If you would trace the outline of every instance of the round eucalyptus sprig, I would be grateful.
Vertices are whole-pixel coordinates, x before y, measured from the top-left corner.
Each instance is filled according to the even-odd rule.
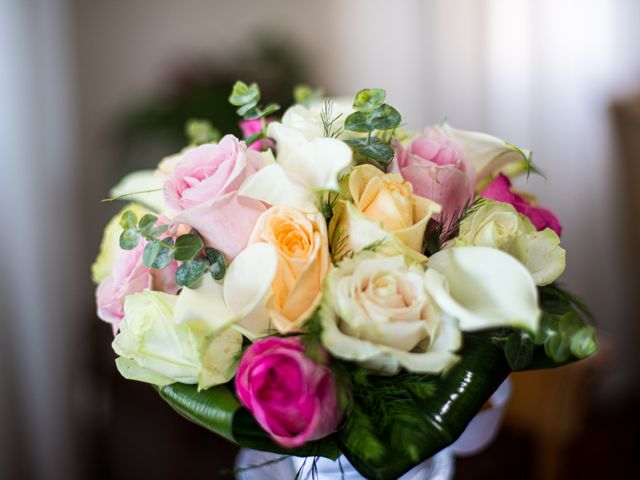
[[[260,87],[255,83],[248,85],[241,81],[237,81],[234,85],[228,100],[233,105],[238,107],[237,114],[245,120],[251,120],[260,119],[262,126],[261,131],[251,136],[245,140],[247,145],[250,145],[261,139],[266,138],[266,129],[267,125],[266,118],[280,109],[280,105],[276,103],[271,103],[263,107],[259,104],[261,97]]]
[[[355,96],[353,107],[356,111],[348,116],[345,120],[344,129],[348,131],[368,134],[364,137],[346,140],[356,153],[364,157],[372,160],[386,167],[395,154],[393,149],[389,144],[393,135],[389,135],[387,141],[373,132],[394,131],[401,123],[401,115],[396,109],[385,103],[386,93],[383,89],[365,89],[358,92]]]
[[[226,272],[227,264],[223,253],[213,248],[205,248],[203,240],[197,231],[193,230],[189,233],[178,236],[175,241],[171,237],[159,238],[170,227],[166,225],[155,226],[158,217],[152,214],[146,214],[139,221],[134,211],[126,210],[120,218],[120,225],[123,229],[119,242],[121,248],[125,250],[132,250],[137,246],[142,238],[147,240],[142,257],[143,263],[147,268],[160,269],[166,268],[173,260],[182,262],[176,272],[176,284],[183,287],[193,286],[205,273],[210,272],[213,278],[218,281],[223,279]]]

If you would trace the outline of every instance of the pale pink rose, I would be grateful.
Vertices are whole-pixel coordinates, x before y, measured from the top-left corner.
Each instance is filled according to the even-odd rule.
[[[439,219],[449,221],[453,219],[474,196],[475,174],[473,167],[467,160],[460,146],[444,132],[436,128],[431,127],[426,129],[423,134],[414,138],[405,150],[400,144],[396,144],[396,153],[392,166],[392,170],[401,173],[404,179],[411,183],[415,194],[432,200],[443,206]]]
[[[262,131],[263,127],[261,119],[251,119],[249,120],[243,120],[239,122],[239,126],[242,132],[244,139],[246,140],[250,137]],[[268,147],[273,147],[273,142],[268,139],[263,139],[253,143],[253,144],[248,147],[250,150],[261,151]],[[273,120],[267,118],[266,121],[268,123]]]
[[[258,169],[258,163],[248,158],[245,144],[231,135],[227,135],[217,144],[205,144],[187,151],[182,159],[176,166],[171,176],[164,185],[164,194],[168,206],[175,214],[174,223],[188,224],[198,231],[207,245],[221,250],[229,259],[233,259],[246,245],[252,230],[260,214],[267,209],[260,201],[237,196],[237,191],[242,182]]]
[[[129,295],[140,292],[146,289],[151,289],[171,294],[177,293],[179,288],[175,282],[175,276],[179,263],[173,260],[166,268],[158,270],[148,268],[143,264],[142,257],[146,241],[141,241],[134,249],[130,250],[117,249],[113,269],[110,275],[97,286],[96,295],[97,313],[99,318],[111,324],[115,335],[124,316],[123,306],[125,298]],[[156,225],[166,224],[166,220],[160,219]],[[163,236],[174,236],[170,230]]]
[[[552,228],[560,237],[562,229],[560,222],[553,212],[545,208],[533,205],[521,196],[515,193],[511,188],[511,182],[505,175],[499,174],[485,189],[481,194],[482,197],[510,204],[520,213],[528,217],[537,230],[543,230],[546,228]]]
[[[316,363],[305,355],[303,346],[297,337],[278,338],[271,337],[256,342],[247,349],[241,359],[235,379],[237,397],[252,414],[265,431],[279,444],[287,448],[295,448],[309,441],[323,438],[335,431],[342,419],[343,413],[339,405],[335,381],[327,366]]]

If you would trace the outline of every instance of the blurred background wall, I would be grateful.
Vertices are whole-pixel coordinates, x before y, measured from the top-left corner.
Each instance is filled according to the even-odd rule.
[[[146,142],[134,149],[123,150],[117,131],[126,113],[143,101],[160,102],[177,70],[206,60],[218,72],[251,72],[258,35],[277,38],[300,55],[307,81],[333,95],[349,95],[363,87],[383,87],[412,130],[446,118],[457,127],[486,131],[533,150],[535,162],[548,176],[548,180],[532,176],[527,185],[564,223],[563,241],[569,253],[564,282],[591,304],[599,317],[602,334],[618,352],[601,388],[603,401],[614,405],[631,394],[638,376],[637,271],[629,260],[634,248],[626,222],[637,218],[621,187],[624,178],[609,112],[610,105],[640,89],[640,2],[629,0],[329,0],[321,2],[293,0],[249,1],[180,0],[1,0],[0,5],[0,158],[4,180],[0,209],[5,228],[5,248],[1,256],[0,391],[0,478],[75,478],[83,428],[109,410],[100,394],[91,361],[95,356],[94,329],[102,331],[100,339],[108,349],[109,328],[95,319],[89,267],[97,248],[103,225],[114,207],[99,203],[118,176],[135,164],[151,166],[170,151],[166,141]]]

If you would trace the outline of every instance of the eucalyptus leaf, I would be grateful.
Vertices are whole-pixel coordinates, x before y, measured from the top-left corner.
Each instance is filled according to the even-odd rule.
[[[588,326],[580,329],[575,333],[571,339],[570,346],[570,350],[572,354],[581,359],[589,356],[596,352],[597,348],[597,343],[595,337],[595,328]]]
[[[344,126],[345,130],[364,133],[372,132],[374,128],[369,122],[367,115],[361,112],[354,112],[349,115],[345,120]]]
[[[178,237],[175,243],[175,247],[174,258],[179,261],[188,261],[194,259],[200,252],[204,246],[204,244],[200,236],[196,233],[189,233]]]
[[[152,240],[147,243],[144,248],[143,253],[143,264],[147,267],[151,268],[157,257],[160,252],[161,247],[159,240]]]
[[[241,81],[237,81],[234,85],[230,96],[229,101],[232,105],[240,107],[252,103],[257,104],[260,99],[260,91],[258,86],[255,82],[249,86],[245,83]]]
[[[545,342],[544,349],[546,354],[557,363],[562,363],[568,360],[571,355],[570,347],[565,336],[559,333],[556,333],[548,338]]]
[[[173,259],[174,250],[173,248],[173,239],[169,237],[170,238],[166,238],[159,242],[160,249],[154,261],[150,267],[156,269],[161,269],[165,268],[170,264]]]
[[[203,144],[219,142],[221,136],[221,132],[213,126],[211,122],[207,120],[197,119],[189,119],[185,125],[185,133],[191,145],[198,146]]]
[[[506,358],[511,368],[516,371],[525,369],[532,362],[535,347],[530,336],[526,333],[519,331],[514,331],[507,339],[504,349]]]
[[[153,227],[151,230],[149,235],[154,238],[156,238],[160,236],[164,233],[169,229],[169,225],[164,224],[166,225],[161,225]]]
[[[200,259],[195,259],[182,263],[178,268],[176,272],[176,285],[184,287],[189,287],[195,284],[206,272],[209,267],[208,263],[204,260]]]
[[[257,109],[257,101],[254,101],[242,106],[237,109],[237,114],[245,119],[251,119],[259,117],[259,113]]]
[[[396,109],[387,104],[383,104],[368,114],[368,121],[375,129],[382,130],[387,130],[397,128],[401,121],[401,115]]]
[[[383,143],[371,142],[373,143],[357,146],[356,149],[357,153],[386,165],[393,158],[394,154],[394,150],[388,144]]]
[[[132,228],[135,228],[137,221],[137,217],[135,213],[131,210],[126,210],[120,218],[119,224],[124,230]]]
[[[152,230],[154,226],[158,219],[157,215],[149,214],[145,214],[138,223],[138,228],[141,234],[146,237],[151,236]]]
[[[128,250],[132,250],[138,245],[140,237],[139,238],[138,232],[136,228],[128,228],[122,232],[119,238],[119,245],[121,249]]]
[[[353,107],[356,110],[363,113],[369,113],[384,103],[386,92],[382,89],[362,89],[355,96]]]
[[[275,103],[271,103],[266,106],[262,111],[260,117],[263,118],[273,114],[281,108],[279,104]]]
[[[213,248],[205,248],[205,254],[210,265],[210,271],[213,278],[218,281],[222,280],[226,274],[227,266],[226,260],[224,254],[218,250]]]

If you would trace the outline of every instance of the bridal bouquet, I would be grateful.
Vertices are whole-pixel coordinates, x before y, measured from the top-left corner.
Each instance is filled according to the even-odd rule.
[[[229,99],[238,109],[244,141],[231,134],[222,136],[205,121],[190,121],[187,130],[191,145],[161,161],[155,170],[130,173],[113,190],[111,198],[131,201],[108,225],[93,269],[99,318],[112,324],[117,369],[125,378],[153,384],[161,397],[186,418],[245,447],[300,456],[338,458],[342,453],[365,477],[391,480],[453,442],[512,370],[554,367],[585,357],[597,350],[592,319],[586,306],[555,282],[565,269],[565,252],[560,243],[561,226],[555,215],[512,186],[511,178],[535,172],[530,152],[487,134],[458,130],[445,123],[412,134],[402,128],[401,114],[386,102],[383,89],[364,89],[351,101],[328,99],[305,86],[295,89],[296,104],[276,118],[277,104],[262,105],[259,86],[237,82]]]

